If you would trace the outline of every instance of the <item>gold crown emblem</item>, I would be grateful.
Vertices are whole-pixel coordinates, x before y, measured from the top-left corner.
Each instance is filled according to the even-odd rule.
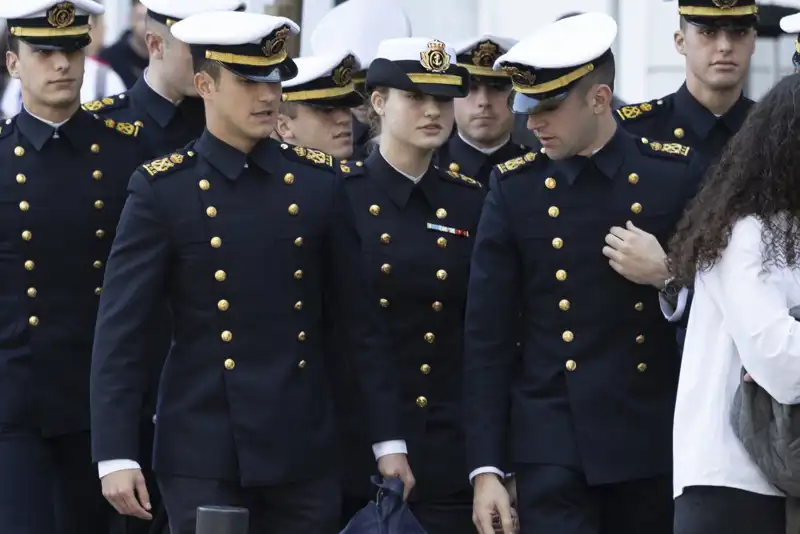
[[[75,21],[76,14],[74,5],[70,2],[63,2],[55,5],[47,11],[47,22],[53,27],[59,29],[65,28],[71,26]]]
[[[474,65],[484,67],[492,67],[499,56],[498,46],[490,41],[486,41],[479,44],[477,48],[473,50],[471,59]]]
[[[427,44],[427,50],[420,54],[420,62],[425,70],[436,73],[442,73],[447,71],[450,66],[450,57],[443,42],[437,40],[433,40]]]
[[[269,57],[279,54],[284,51],[287,38],[290,36],[290,30],[288,26],[283,26],[275,31],[272,39],[265,39],[262,49],[265,55]]]
[[[505,66],[501,68],[505,73],[509,75],[514,85],[525,88],[531,87],[535,84],[536,78],[535,74],[529,71],[520,69],[520,68],[513,66]]]
[[[352,72],[355,65],[355,61],[354,56],[348,55],[340,64],[340,65],[333,70],[332,77],[334,84],[339,87],[342,87],[352,82]]]
[[[738,2],[738,0],[713,0],[714,5],[719,8],[725,10],[723,9],[728,9],[734,7]]]

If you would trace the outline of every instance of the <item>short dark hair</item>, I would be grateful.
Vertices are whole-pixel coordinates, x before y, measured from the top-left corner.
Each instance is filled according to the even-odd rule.
[[[291,119],[296,119],[298,115],[297,106],[297,102],[284,102],[282,101],[279,106],[279,113],[288,117]]]
[[[219,80],[221,68],[222,68],[218,62],[214,60],[210,60],[203,57],[193,56],[193,69],[195,73],[206,72],[215,82]]]
[[[687,19],[683,16],[681,16],[683,15],[679,16],[679,27],[680,31],[685,32],[688,27],[689,23]]]
[[[6,33],[5,44],[6,49],[11,52],[18,55],[20,47],[20,42],[19,38],[13,35]]]
[[[614,53],[610,51],[608,53],[609,57],[597,66],[579,82],[587,89],[592,85],[600,84],[607,85],[614,93],[616,71]]]

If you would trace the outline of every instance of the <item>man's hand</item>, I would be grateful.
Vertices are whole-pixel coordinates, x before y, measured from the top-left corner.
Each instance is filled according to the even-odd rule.
[[[404,485],[404,499],[405,501],[415,485],[415,478],[408,462],[407,455],[403,454],[389,454],[378,458],[378,469],[381,475],[385,478],[400,478]]]
[[[120,514],[139,518],[145,520],[152,520],[150,500],[144,477],[140,469],[126,469],[110,473],[101,479],[103,495],[108,501]]]
[[[503,484],[509,496],[509,500],[512,507],[516,506],[517,500],[516,477],[512,475],[513,476],[509,476],[503,480]]]
[[[642,285],[651,285],[661,290],[666,280],[671,277],[666,262],[666,254],[657,239],[652,235],[636,227],[632,222],[628,221],[625,228],[615,227],[611,228],[605,239],[606,245],[601,252],[609,259],[610,266],[621,275],[630,281]]]
[[[473,522],[476,526],[479,534],[494,534],[493,518],[499,516],[503,534],[514,534],[515,530],[511,509],[509,494],[497,475],[492,473],[484,473],[475,477],[474,482]]]

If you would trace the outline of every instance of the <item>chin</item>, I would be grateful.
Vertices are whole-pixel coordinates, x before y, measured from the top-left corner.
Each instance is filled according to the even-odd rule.
[[[430,150],[434,150],[440,148],[447,140],[449,136],[444,133],[442,135],[434,137],[430,137],[426,136],[418,137],[413,144],[417,147],[421,149]]]

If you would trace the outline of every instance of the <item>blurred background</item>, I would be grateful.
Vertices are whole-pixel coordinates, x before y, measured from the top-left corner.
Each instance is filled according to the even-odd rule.
[[[674,51],[672,35],[678,27],[677,1],[667,0],[398,0],[408,14],[414,35],[436,38],[449,43],[481,34],[522,38],[539,26],[547,23],[566,13],[578,11],[600,11],[612,16],[619,22],[619,34],[615,47],[618,64],[617,92],[623,101],[634,102],[660,97],[677,89],[684,80],[683,58]],[[147,63],[146,52],[142,41],[144,9],[134,0],[104,0],[106,15],[95,21],[96,38],[90,53],[118,74],[124,84],[130,86]],[[764,0],[760,8],[761,24],[759,40],[746,92],[751,98],[758,99],[781,77],[793,71],[791,61],[796,36],[782,35],[777,25],[781,16],[800,11],[800,0]],[[347,0],[249,0],[248,10],[289,17],[298,23],[303,31],[291,45],[293,54],[301,55],[310,49],[309,36],[318,21],[333,7]]]

